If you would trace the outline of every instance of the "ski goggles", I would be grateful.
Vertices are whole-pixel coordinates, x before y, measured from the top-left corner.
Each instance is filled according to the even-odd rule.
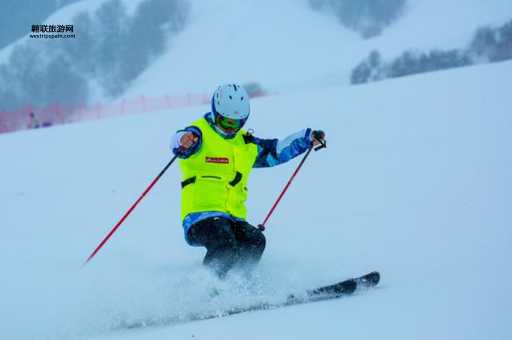
[[[247,119],[236,119],[225,117],[217,113],[216,118],[216,124],[224,130],[228,132],[230,132],[237,131],[241,129],[245,123]]]

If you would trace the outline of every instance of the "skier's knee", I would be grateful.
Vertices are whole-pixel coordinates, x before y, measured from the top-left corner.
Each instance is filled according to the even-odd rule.
[[[212,229],[209,239],[206,245],[207,248],[216,248],[231,249],[235,249],[237,242],[236,238],[229,225],[225,224],[221,224],[223,225],[219,225]]]
[[[229,247],[234,247],[236,244],[236,239],[234,234],[232,231],[231,226],[229,221],[225,219],[216,217],[218,218],[209,218],[198,222],[192,226],[189,232],[190,238],[195,242],[209,249]]]

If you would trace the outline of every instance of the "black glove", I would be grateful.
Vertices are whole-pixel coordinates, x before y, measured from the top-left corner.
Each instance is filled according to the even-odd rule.
[[[312,132],[313,138],[318,139],[316,140],[320,141],[324,140],[325,136],[325,133],[321,130],[313,130]]]
[[[312,139],[318,141],[321,145],[315,148],[315,151],[320,150],[318,149],[324,148],[326,147],[325,134],[322,130],[313,130],[312,133]]]

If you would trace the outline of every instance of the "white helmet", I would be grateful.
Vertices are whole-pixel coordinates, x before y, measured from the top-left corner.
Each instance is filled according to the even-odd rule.
[[[234,134],[239,131],[248,119],[250,112],[249,96],[246,90],[241,85],[234,84],[225,85],[219,86],[214,93],[212,99],[212,110],[217,127],[221,128],[226,134]]]

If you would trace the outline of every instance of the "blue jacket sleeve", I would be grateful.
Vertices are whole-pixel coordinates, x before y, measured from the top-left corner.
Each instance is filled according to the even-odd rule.
[[[293,134],[281,140],[275,139],[261,139],[253,136],[253,141],[258,147],[258,155],[253,167],[258,168],[275,166],[286,162],[307,151],[312,144],[311,137],[311,129],[308,128]]]
[[[171,143],[171,148],[172,152],[180,158],[184,159],[188,158],[199,150],[201,146],[202,142],[202,134],[200,129],[194,126],[189,126],[182,130],[177,131],[173,137]],[[198,138],[197,142],[190,148],[185,150],[181,148],[180,141],[182,135],[187,132],[191,132],[195,134]]]

